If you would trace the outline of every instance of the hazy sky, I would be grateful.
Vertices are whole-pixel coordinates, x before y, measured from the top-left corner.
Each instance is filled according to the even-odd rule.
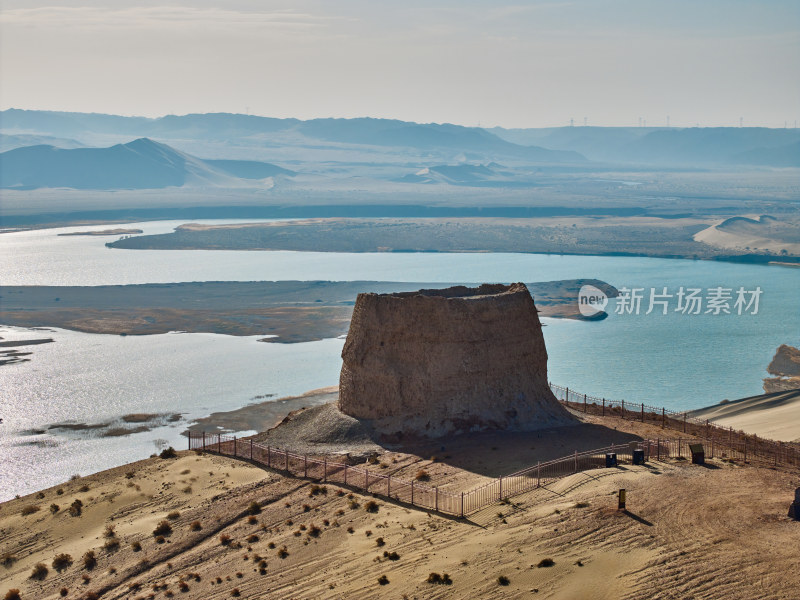
[[[387,117],[418,121],[514,127],[582,124],[585,117],[590,125],[636,125],[641,116],[650,125],[689,125],[744,125],[791,126],[800,119],[800,4],[797,0],[743,1],[735,0],[607,0],[488,2],[471,0],[386,2],[378,0],[281,1],[255,0],[146,2],[103,0],[2,0],[0,7],[0,107],[97,112],[152,116],[198,112],[238,112],[280,117]]]

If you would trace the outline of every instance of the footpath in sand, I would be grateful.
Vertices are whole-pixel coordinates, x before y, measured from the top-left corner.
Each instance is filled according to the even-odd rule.
[[[17,587],[23,599],[75,598],[293,598],[302,599],[401,598],[700,599],[795,599],[800,585],[796,554],[800,525],[786,516],[800,474],[712,460],[705,467],[678,460],[581,472],[459,521],[354,492],[339,485],[317,483],[270,472],[239,460],[185,451],[170,459],[153,458],[79,479],[0,505],[0,594]],[[484,462],[473,467],[465,445],[446,448],[451,458],[386,452],[378,458],[389,470],[425,467],[435,486],[452,476],[460,482],[477,481],[505,468],[509,458],[544,440],[497,437],[495,450],[475,449]],[[620,436],[649,436],[659,428],[606,417],[602,426]],[[598,419],[588,417],[586,425],[560,431],[557,443],[567,449]],[[626,487],[629,512],[616,511],[616,492]],[[41,579],[29,578],[38,562],[48,569]],[[427,583],[431,574],[447,575],[447,583]],[[59,553],[70,556],[57,570],[52,563]],[[87,552],[95,552],[96,564],[83,560]],[[76,499],[82,502],[81,511],[69,511]]]

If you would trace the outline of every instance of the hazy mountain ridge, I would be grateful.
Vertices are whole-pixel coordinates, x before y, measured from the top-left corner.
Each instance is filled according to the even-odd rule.
[[[204,161],[147,138],[141,138],[125,144],[119,144],[106,148],[87,148],[65,149],[47,145],[22,147],[0,154],[0,187],[22,189],[49,188],[99,189],[151,189],[192,185],[238,187],[240,178],[259,179],[292,172],[270,164],[251,161]]]
[[[573,127],[544,129],[512,129],[494,128],[490,130],[499,137],[520,144],[538,144],[549,148],[575,150],[591,160],[612,163],[693,166],[713,166],[739,164],[781,167],[800,166],[800,129],[785,129],[720,127],[716,128]]]

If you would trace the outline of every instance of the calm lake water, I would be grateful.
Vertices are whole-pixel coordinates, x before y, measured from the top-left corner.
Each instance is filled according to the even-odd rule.
[[[59,232],[109,228],[99,226],[0,234],[0,285],[91,285],[189,281],[356,280],[438,282],[532,281],[595,277],[619,287],[646,289],[641,314],[616,315],[612,299],[607,320],[593,323],[546,319],[544,332],[550,358],[550,380],[590,394],[685,409],[759,393],[766,366],[780,343],[800,344],[800,270],[766,266],[646,258],[505,254],[363,254],[278,252],[111,250],[103,245],[110,238],[58,237]],[[102,438],[61,431],[32,435],[28,433],[59,421],[108,422],[132,412],[181,412],[186,420],[254,402],[260,394],[291,395],[338,382],[342,339],[283,346],[258,342],[255,337],[238,338],[208,334],[171,334],[139,337],[85,334],[58,330],[46,332],[0,327],[4,339],[54,337],[55,343],[32,347],[32,361],[0,367],[0,462],[0,499],[58,483],[74,473],[84,474],[147,456],[166,444],[183,448],[184,421],[126,437]],[[667,316],[658,311],[645,315],[650,287],[676,294],[680,287],[716,288],[762,288],[758,314],[687,315],[675,312],[676,298],[671,298]],[[124,225],[151,233],[168,232],[181,221]]]

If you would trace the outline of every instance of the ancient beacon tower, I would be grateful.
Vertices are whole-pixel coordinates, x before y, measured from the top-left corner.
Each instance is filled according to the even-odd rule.
[[[487,429],[526,430],[569,424],[572,420],[550,391],[547,380],[547,354],[536,308],[527,287],[520,282],[509,286],[484,284],[477,288],[459,286],[446,289],[387,294],[358,294],[350,328],[342,353],[343,363],[340,377],[339,408],[345,414],[368,420],[380,432],[399,435],[412,434],[434,437],[446,434]]]

